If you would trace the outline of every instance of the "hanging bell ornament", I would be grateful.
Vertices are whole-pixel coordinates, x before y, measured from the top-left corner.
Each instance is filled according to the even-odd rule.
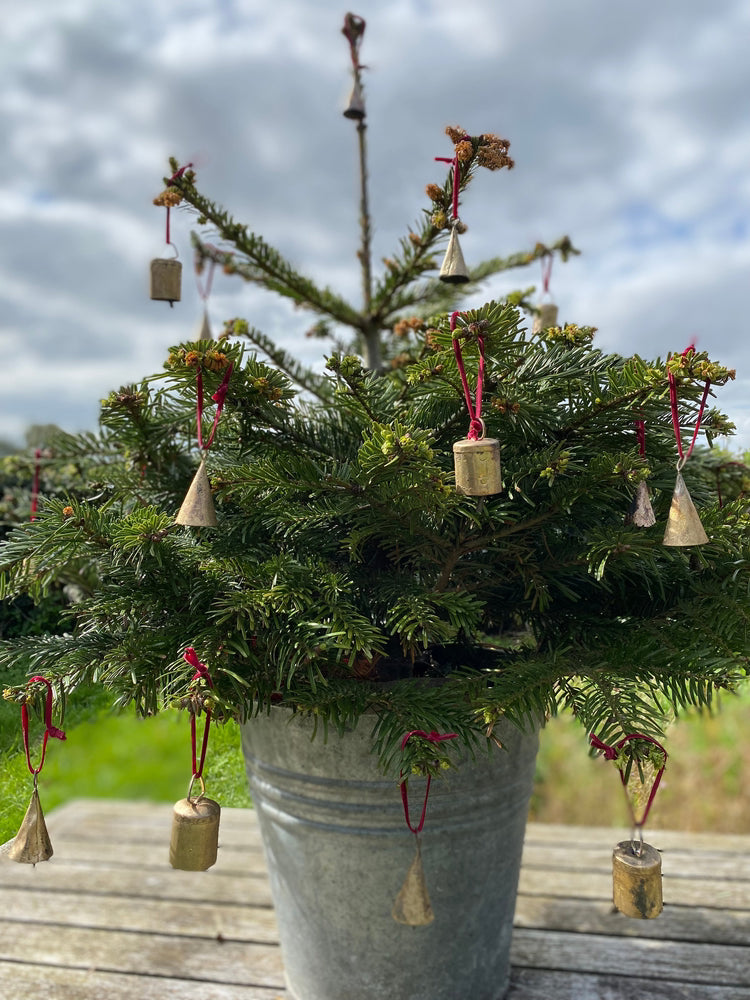
[[[638,485],[635,496],[631,504],[625,519],[625,524],[631,524],[637,527],[649,527],[655,524],[656,520],[650,500],[648,488],[645,481],[641,480]]]
[[[203,317],[199,325],[196,340],[201,341],[210,341],[213,339],[207,310],[204,309]]]
[[[200,527],[205,526],[217,526],[217,520],[210,485],[205,468],[205,455],[201,461],[185,498],[175,519],[176,524]]]
[[[463,256],[458,238],[457,229],[458,219],[454,219],[451,224],[451,231],[449,241],[439,275],[440,280],[447,283],[457,284],[469,282],[470,278]]]
[[[343,112],[344,117],[355,120],[360,120],[364,119],[366,113],[362,90],[359,80],[355,78],[352,91],[349,100],[348,106]]]
[[[661,857],[658,851],[647,843],[636,844],[632,841],[619,842],[613,852],[613,903],[618,910],[628,917],[644,919],[657,917],[663,910]]]
[[[420,842],[417,838],[417,848],[415,856],[392,908],[392,916],[395,921],[411,926],[425,926],[433,922],[434,916],[428,892],[422,864]]]
[[[29,863],[33,865],[48,860],[52,857],[53,852],[35,782],[35,786],[30,802],[18,833],[8,848],[7,855],[9,859],[21,863]]]
[[[155,300],[169,301],[171,307],[175,301],[181,301],[181,281],[182,263],[176,259],[166,259],[158,258],[151,261],[150,270],[150,299]]]
[[[537,311],[533,318],[532,331],[532,335],[537,335],[549,328],[557,325],[558,313],[558,307],[553,303],[542,303],[537,306]]]
[[[706,544],[709,540],[687,489],[679,467],[663,542],[664,546],[690,546]]]
[[[197,798],[190,797],[195,778],[192,778],[187,797],[174,805],[169,857],[172,868],[189,871],[205,871],[214,865],[217,859],[220,812],[220,804],[204,796],[205,786],[200,777],[201,793]]]
[[[502,492],[502,484],[499,440],[485,437],[477,439],[466,438],[453,444],[456,491],[464,495],[475,496],[493,495]]]

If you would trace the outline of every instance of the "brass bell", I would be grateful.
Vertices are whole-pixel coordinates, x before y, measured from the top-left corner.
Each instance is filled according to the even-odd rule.
[[[673,495],[663,542],[664,546],[691,546],[705,544],[709,541],[685,484],[684,480],[678,467],[675,487]]]
[[[218,803],[204,796],[203,780],[201,779],[201,794],[196,798],[191,797],[192,780],[187,797],[174,805],[169,857],[172,868],[189,871],[206,871],[217,861],[220,808]]]
[[[631,504],[625,519],[625,524],[631,524],[637,527],[649,527],[655,524],[656,520],[650,500],[648,488],[645,481],[641,480],[638,485],[635,496]]]
[[[632,841],[619,842],[613,852],[613,902],[616,908],[625,915],[634,918],[656,918],[663,910],[662,887],[661,856],[655,848],[642,842],[638,846]]]
[[[492,495],[502,492],[502,484],[499,440],[490,438],[471,439],[467,438],[453,444],[456,492],[473,496]]]
[[[358,120],[364,119],[366,113],[362,90],[359,80],[355,78],[353,87],[347,108],[343,112],[344,117],[351,119]]]
[[[39,862],[49,860],[53,854],[53,850],[48,833],[37,789],[35,784],[34,790],[30,802],[18,833],[8,848],[7,853],[8,859],[21,863],[29,863],[33,865]]]
[[[449,241],[439,275],[440,280],[447,283],[467,283],[470,278],[461,249],[456,228],[455,220],[452,226]]]
[[[408,871],[402,887],[397,896],[392,908],[392,916],[395,921],[411,926],[425,926],[433,922],[434,916],[423,870],[419,841],[417,841],[417,849],[415,857]]]
[[[150,299],[170,301],[170,306],[176,301],[181,301],[181,281],[182,263],[176,259],[164,259],[158,258],[151,261],[150,270]]]
[[[212,341],[213,338],[208,313],[205,309],[198,328],[197,335],[195,339],[199,341]]]
[[[176,524],[194,526],[217,526],[217,520],[210,485],[205,468],[205,457],[204,455],[195,474],[190,487],[175,519]]]
[[[558,306],[552,303],[542,303],[537,306],[537,313],[534,315],[532,327],[532,334],[537,335],[549,328],[557,325],[558,313]]]

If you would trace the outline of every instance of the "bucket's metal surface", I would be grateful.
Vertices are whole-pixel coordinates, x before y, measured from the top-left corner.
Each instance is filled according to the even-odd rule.
[[[290,719],[291,711],[279,706],[243,725],[243,747],[251,789],[263,836],[289,989],[296,1000],[499,1000],[507,989],[512,923],[524,833],[538,741],[537,733],[522,733],[509,724],[495,728],[505,750],[495,748],[432,782],[422,840],[422,861],[435,918],[427,927],[411,927],[395,922],[390,911],[414,856],[414,835],[406,828],[397,781],[382,776],[370,748],[372,723],[366,718],[342,739],[332,730],[325,744],[320,734],[311,742],[312,720]],[[425,782],[412,777],[408,794],[421,802]]]

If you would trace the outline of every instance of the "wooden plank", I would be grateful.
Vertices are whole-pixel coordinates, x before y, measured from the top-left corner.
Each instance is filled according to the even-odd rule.
[[[659,841],[649,841],[656,849],[661,851],[664,873],[673,876],[712,879],[727,879],[750,882],[750,838],[748,838],[745,855],[732,852],[687,851],[670,848],[662,850]],[[523,865],[527,867],[545,868],[551,871],[564,870],[573,872],[610,871],[613,844],[605,846],[599,845],[582,848],[569,841],[567,843],[527,845],[524,850]]]
[[[698,985],[683,982],[670,983],[663,980],[655,981],[639,977],[626,979],[609,975],[597,975],[514,968],[511,973],[511,984],[505,1000],[750,1000],[750,989],[742,987]]]
[[[163,869],[172,870],[169,861],[169,835],[154,843],[146,841],[138,842],[117,841],[107,837],[105,833],[90,840],[72,839],[68,833],[64,836],[49,832],[55,853],[53,859],[58,865],[117,868],[124,867],[134,872],[150,869]],[[219,849],[216,864],[209,871],[232,872],[241,876],[265,876],[267,868],[261,847],[226,846],[220,833]]]
[[[166,927],[171,935],[195,935],[278,945],[278,930],[274,912],[268,908],[235,905],[199,898],[188,902],[157,899],[137,899],[111,895],[92,895],[83,890],[77,893],[16,890],[5,888],[2,894],[3,909],[8,918],[21,923],[59,923],[67,926],[106,929],[116,927],[121,930],[145,933],[162,933]]]
[[[113,973],[17,963],[0,963],[0,995],[8,1000],[98,1000],[288,1000],[286,989],[216,983],[132,973]]]
[[[585,933],[679,941],[691,941],[720,944],[733,944],[747,946],[750,939],[750,917],[746,911],[716,910],[706,908],[668,906],[657,920],[637,920],[631,919],[614,910],[610,901],[581,900],[552,896],[538,896],[518,895],[514,923],[516,927],[566,931],[570,933]]]
[[[68,927],[57,924],[49,926],[0,920],[0,961],[28,963],[32,955],[40,965],[115,973],[135,973],[209,982],[282,988],[284,980],[280,949],[276,946],[198,937],[174,937],[167,934],[139,933]]]
[[[649,825],[646,832],[648,841],[656,846],[656,839],[661,850],[669,849],[704,852],[722,851],[743,854],[750,850],[750,835],[699,833],[684,831],[666,831]],[[579,847],[592,846],[598,844],[613,844],[629,837],[630,831],[621,827],[574,827],[556,824],[528,823],[525,841],[529,845],[559,842],[572,843]]]
[[[639,977],[685,983],[750,987],[750,947],[664,941],[657,939],[628,939],[588,934],[570,934],[547,930],[528,930],[519,927],[514,934],[511,949],[512,962],[515,966],[573,972],[583,972],[628,977]]]

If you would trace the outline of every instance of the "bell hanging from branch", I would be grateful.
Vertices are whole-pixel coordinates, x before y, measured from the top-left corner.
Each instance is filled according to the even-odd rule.
[[[417,850],[413,861],[408,871],[403,884],[394,902],[392,909],[392,916],[395,921],[411,926],[425,926],[434,921],[434,916],[424,874],[419,840],[417,838]]]
[[[361,120],[365,118],[366,113],[362,89],[359,79],[355,76],[354,82],[348,105],[343,112],[344,117],[355,120]]]
[[[639,919],[649,919],[657,917],[663,911],[661,854],[649,844],[641,842],[638,846],[629,840],[618,843],[613,852],[613,902],[615,907],[626,916]]]
[[[655,515],[650,500],[648,488],[645,481],[641,480],[638,485],[636,492],[625,519],[625,524],[631,524],[637,527],[648,527],[653,526],[656,522]]]
[[[211,341],[213,338],[207,309],[204,309],[203,315],[198,328],[196,340],[203,341]]]
[[[548,302],[546,303],[541,303],[536,307],[537,311],[534,316],[532,327],[532,334],[537,335],[551,327],[557,326],[558,314],[558,308],[556,304]]]
[[[218,803],[204,796],[204,786],[201,778],[201,794],[196,798],[191,797],[190,789],[186,798],[174,805],[169,857],[171,866],[177,869],[189,871],[205,871],[214,865],[217,861],[220,814],[220,807]]]
[[[7,850],[8,859],[21,863],[29,863],[33,865],[51,859],[53,851],[37,790],[36,783],[30,802],[18,833]]]
[[[204,455],[195,474],[187,494],[175,519],[176,524],[200,527],[206,526],[218,526],[210,484],[206,472]]]
[[[439,275],[440,280],[447,283],[458,284],[469,282],[470,278],[458,239],[457,226],[458,220],[454,219],[451,225],[451,231],[449,241]]]
[[[664,546],[692,546],[706,544],[709,540],[707,536],[683,479],[680,469],[678,468],[675,486],[663,541]]]
[[[453,444],[456,491],[464,495],[475,496],[493,495],[502,492],[502,482],[499,440],[485,437],[476,439],[466,438]]]
[[[150,270],[150,299],[155,300],[169,301],[171,307],[175,301],[181,301],[181,281],[182,265],[179,260],[168,258],[158,258],[151,261]]]

